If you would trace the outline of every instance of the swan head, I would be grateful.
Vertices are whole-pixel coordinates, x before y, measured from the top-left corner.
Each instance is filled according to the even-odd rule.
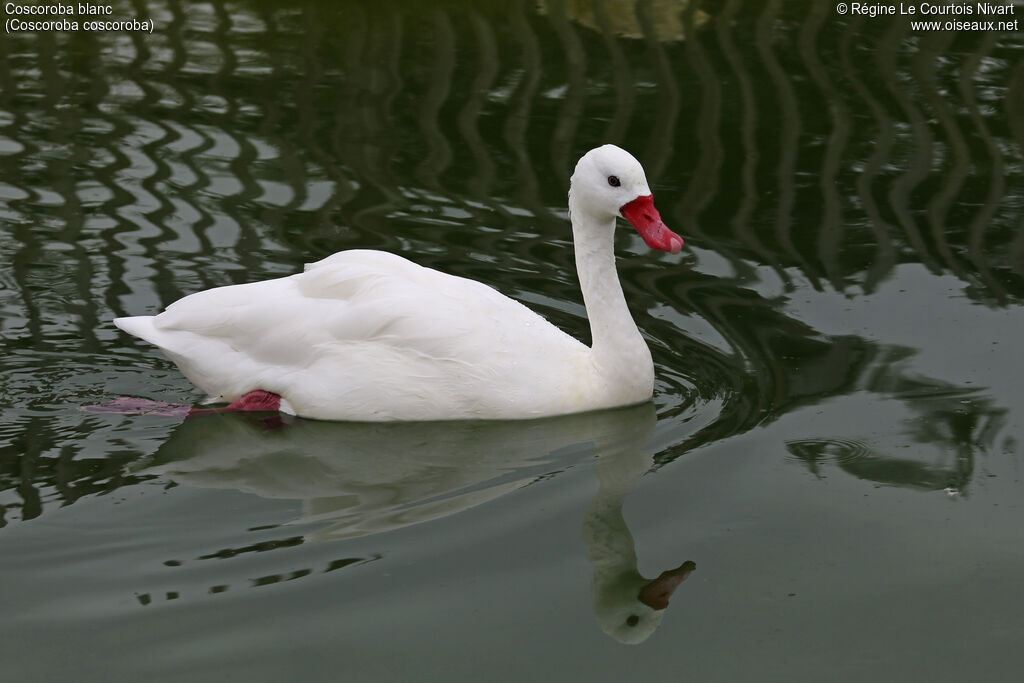
[[[632,568],[616,576],[603,576],[607,569],[596,570],[592,587],[592,599],[596,617],[602,630],[610,636],[624,644],[638,644],[646,640],[660,625],[673,592],[689,575],[697,567],[693,561],[687,561],[678,568],[664,572],[654,580],[645,579]]]
[[[570,206],[572,211],[584,211],[597,219],[611,218],[621,216],[631,223],[649,247],[677,254],[682,249],[684,242],[680,236],[666,227],[654,205],[653,197],[641,164],[629,153],[615,145],[607,144],[587,152],[577,164],[570,183]]]

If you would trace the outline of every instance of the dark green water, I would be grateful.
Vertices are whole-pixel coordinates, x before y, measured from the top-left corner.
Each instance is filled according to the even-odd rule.
[[[158,3],[115,4],[115,15],[154,18],[154,33],[0,34],[0,665],[7,680],[334,680],[1015,681],[1024,663],[1024,497],[1020,435],[1024,420],[1024,36],[1020,33],[915,31],[905,17],[840,16],[830,3],[792,2]],[[190,420],[86,414],[78,407],[122,396],[191,403],[200,397],[158,351],[115,330],[111,317],[151,313],[197,289],[282,275],[343,248],[381,248],[494,285],[585,340],[588,332],[574,272],[564,197],[577,156],[603,142],[616,142],[642,159],[665,221],[688,240],[680,256],[650,252],[628,228],[619,233],[620,274],[632,310],[654,353],[658,380],[653,405],[538,422],[429,425],[296,424],[279,430],[237,415]],[[688,561],[697,565],[663,612],[635,600],[643,581]]]

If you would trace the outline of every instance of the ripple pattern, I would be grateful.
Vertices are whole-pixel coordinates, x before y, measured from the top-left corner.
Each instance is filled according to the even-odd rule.
[[[904,17],[840,17],[822,2],[519,0],[471,6],[455,3],[190,3],[168,0],[145,4],[159,29],[152,35],[104,33],[86,41],[64,34],[18,34],[0,42],[0,222],[0,332],[4,345],[4,491],[30,516],[45,496],[32,482],[66,493],[20,457],[68,462],[59,442],[36,443],[40,420],[62,415],[68,440],[85,422],[64,412],[102,387],[132,392],[132,367],[150,367],[171,399],[189,390],[168,365],[114,334],[111,317],[156,309],[194,290],[284,274],[336,250],[358,246],[416,253],[421,263],[485,281],[532,304],[568,331],[586,339],[565,218],[566,179],[578,154],[606,140],[628,146],[644,161],[663,212],[694,248],[674,270],[640,259],[623,264],[623,280],[659,363],[661,414],[685,416],[713,403],[721,412],[687,443],[688,447],[747,429],[815,400],[858,388],[882,351],[867,339],[827,336],[786,315],[784,302],[802,288],[854,295],[873,293],[901,264],[916,263],[960,281],[971,300],[988,307],[1020,306],[1024,293],[1024,46],[1020,33],[915,33]],[[102,488],[103,476],[79,472],[59,478]],[[639,252],[638,237],[622,233],[623,248]],[[120,2],[115,10],[138,15],[140,6]]]

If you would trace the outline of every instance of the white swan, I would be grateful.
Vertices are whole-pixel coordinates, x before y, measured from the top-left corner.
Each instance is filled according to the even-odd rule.
[[[158,315],[116,318],[116,326],[159,347],[212,402],[233,402],[237,409],[273,409],[314,419],[376,421],[398,420],[519,419],[566,414],[647,401],[653,394],[653,366],[650,353],[627,308],[615,268],[613,234],[618,214],[630,221],[650,247],[676,253],[684,241],[664,225],[655,207],[642,167],[633,155],[607,144],[582,156],[570,181],[569,204],[578,273],[594,341],[590,349],[521,304],[480,283],[428,269],[388,252],[361,250],[344,251],[307,266],[303,273],[273,280],[217,288],[186,296]]]

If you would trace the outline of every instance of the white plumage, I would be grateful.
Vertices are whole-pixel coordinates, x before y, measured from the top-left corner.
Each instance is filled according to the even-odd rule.
[[[519,303],[478,282],[428,269],[391,253],[366,250],[344,251],[307,266],[303,273],[267,281],[216,288],[184,297],[158,315],[115,319],[116,326],[159,347],[195,385],[216,401],[230,402],[259,389],[279,395],[283,411],[317,419],[358,420],[521,419],[577,412],[649,400],[653,390],[653,367],[648,350],[625,305],[615,269],[612,236],[619,211],[633,223],[650,246],[676,252],[683,241],[665,227],[653,206],[641,166],[630,154],[608,144],[583,156],[573,174],[570,201],[577,265],[592,330],[593,347],[585,346]]]

